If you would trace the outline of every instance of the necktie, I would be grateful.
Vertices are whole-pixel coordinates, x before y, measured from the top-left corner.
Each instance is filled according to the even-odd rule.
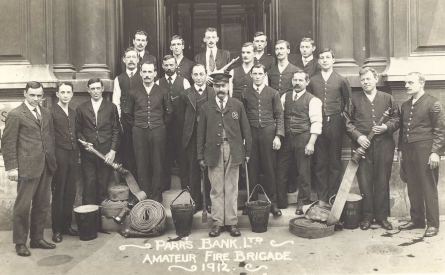
[[[209,62],[209,68],[210,72],[213,72],[216,68],[215,59],[214,61],[213,51],[210,51]]]
[[[41,123],[41,115],[38,113],[37,108],[34,108],[33,112],[34,111],[35,112],[38,122]]]
[[[172,78],[171,75],[168,79],[169,84],[172,85]]]
[[[257,92],[260,93],[260,89],[261,88],[257,87]]]
[[[297,101],[298,97],[298,95],[296,93],[294,97],[294,102]]]
[[[220,100],[220,108],[222,112],[224,108],[223,102],[224,104],[224,101],[222,100]]]
[[[198,93],[201,95],[203,91],[201,88],[198,90]]]
[[[133,71],[131,72],[129,77],[132,78],[134,75]]]

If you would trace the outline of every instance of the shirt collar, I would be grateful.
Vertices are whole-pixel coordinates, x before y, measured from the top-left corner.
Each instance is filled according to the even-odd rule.
[[[98,100],[97,102],[92,99],[91,98],[92,105],[99,105],[100,107],[101,102],[102,104],[103,98],[104,97],[100,98],[99,102]]]
[[[148,95],[149,94],[154,86],[154,85],[149,86],[151,87],[146,87],[144,84],[143,86],[146,91]]]
[[[223,100],[224,104],[226,104],[228,100],[228,96],[227,94]],[[220,99],[217,95],[215,98],[216,98],[216,102],[219,104],[221,100]]]
[[[302,91],[297,93],[294,89],[293,92],[293,98],[294,98],[296,94],[298,99],[299,98],[306,92],[306,89]]]
[[[177,76],[176,72],[170,77],[172,78],[172,82],[174,82]],[[168,81],[169,77],[168,74],[167,76],[166,74],[165,76]]]
[[[196,84],[194,84],[194,87],[196,91],[199,91],[199,89],[202,89],[203,92],[206,88],[206,85],[205,84],[201,86],[201,87]]]
[[[254,90],[257,91],[258,87],[260,92],[264,89],[265,85],[264,83],[262,84],[260,86],[256,86],[254,83],[253,86]]]
[[[179,65],[184,57],[183,55],[180,59],[175,57],[177,64],[178,65]]]
[[[31,112],[35,115],[34,113],[34,109],[37,108],[38,113],[41,114],[41,112],[39,106],[33,107],[33,106],[29,104],[27,100],[23,101],[25,102],[25,104]]]
[[[134,77],[135,74],[136,76],[137,71],[137,67],[134,67],[136,68],[132,70],[126,69],[126,72],[129,77],[130,76],[132,72]]]
[[[139,57],[142,58],[143,58],[145,54],[145,50],[144,50],[140,52],[139,51],[137,52]]]
[[[302,57],[303,62],[308,62],[313,60],[313,55],[310,56],[306,58]]]
[[[217,50],[217,48],[216,47],[210,48],[206,47],[206,53],[209,54],[210,54],[210,51],[212,51],[214,56],[214,58],[216,58]]]

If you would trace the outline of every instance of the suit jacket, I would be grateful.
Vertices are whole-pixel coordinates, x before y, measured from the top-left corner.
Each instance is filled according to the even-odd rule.
[[[222,140],[222,131],[224,127],[228,141],[230,145],[230,151],[233,165],[238,165],[243,163],[246,156],[250,157],[252,142],[250,127],[243,104],[239,100],[229,97],[223,112],[219,109],[215,97],[210,99],[202,106],[200,118],[198,125],[197,140],[197,156],[198,160],[204,159],[206,164],[210,166],[217,166],[220,154],[220,147]],[[243,142],[244,138],[245,144]]]
[[[304,66],[301,54],[292,64],[299,68],[302,68],[309,76],[310,77],[314,76],[316,74],[321,71],[321,70],[318,63],[318,59],[314,57],[312,57],[314,58],[305,65],[307,66]]]
[[[218,70],[220,69],[226,65],[230,62],[230,54],[229,52],[225,50],[217,49],[217,53],[215,58],[216,68]],[[196,55],[194,60],[196,64],[197,63],[206,66],[206,51],[205,51]],[[209,72],[208,72],[209,74],[211,73]]]
[[[121,126],[119,120],[118,110],[116,105],[103,99],[98,111],[97,124],[95,115],[91,100],[91,98],[79,105],[76,109],[77,116],[76,123],[76,129],[77,137],[82,140],[93,144],[97,141],[100,143],[104,143],[111,140],[111,150],[117,151],[119,147],[120,142]]]
[[[31,179],[42,176],[41,175],[47,162],[48,168],[53,174],[57,167],[55,156],[55,145],[53,119],[49,110],[43,107],[40,108],[42,119],[40,124],[27,106],[24,103],[9,112],[5,122],[5,127],[3,136],[1,140],[1,145],[6,171],[18,168],[18,174],[21,179]]]
[[[183,129],[183,134],[182,145],[185,150],[189,143],[194,130],[195,125],[196,121],[196,90],[194,86],[188,89],[181,92],[179,97],[178,106],[178,116],[180,125]],[[216,95],[212,87],[206,86],[207,93],[209,99],[215,98]]]

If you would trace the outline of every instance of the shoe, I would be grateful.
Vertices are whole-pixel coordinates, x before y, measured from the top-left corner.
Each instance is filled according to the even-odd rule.
[[[281,216],[282,214],[276,203],[272,203],[271,206],[270,212],[272,213],[274,217]]]
[[[360,228],[363,230],[368,230],[370,228],[371,224],[371,222],[367,220],[364,220],[360,222]]]
[[[75,236],[79,236],[79,232],[78,231],[73,229],[74,228],[69,227],[68,229],[62,231],[63,236],[64,235]]]
[[[56,245],[48,242],[42,239],[40,240],[31,240],[30,243],[30,248],[34,248],[49,249],[55,249],[56,247]]]
[[[239,237],[241,234],[240,230],[238,229],[237,225],[231,225],[226,227],[228,232],[230,232],[230,235],[233,237]]]
[[[298,215],[303,215],[304,214],[303,209],[303,205],[299,205],[301,206],[297,206],[297,208],[295,214]]]
[[[439,228],[433,227],[428,227],[426,231],[425,232],[424,236],[427,237],[433,237],[437,235],[439,231]]]
[[[60,243],[62,240],[62,233],[60,232],[54,232],[52,237],[52,241],[56,243]]]
[[[209,231],[209,236],[212,237],[216,237],[220,236],[220,234],[223,230],[224,232],[224,227],[216,225],[213,225],[213,226],[210,232]]]
[[[376,220],[376,222],[377,224],[381,225],[382,228],[388,230],[393,230],[392,224],[389,221],[385,220]]]
[[[423,226],[419,225],[416,224],[411,221],[403,225],[400,225],[398,228],[398,229],[403,230],[410,230],[414,229],[423,228],[421,229],[425,228],[424,224]]]
[[[16,244],[16,247],[15,245],[16,252],[18,256],[27,257],[31,255],[30,251],[28,249],[25,244]]]

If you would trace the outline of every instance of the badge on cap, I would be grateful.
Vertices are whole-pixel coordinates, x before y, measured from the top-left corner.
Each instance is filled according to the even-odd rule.
[[[238,119],[239,117],[238,113],[236,112],[232,112],[232,118],[234,119]]]

